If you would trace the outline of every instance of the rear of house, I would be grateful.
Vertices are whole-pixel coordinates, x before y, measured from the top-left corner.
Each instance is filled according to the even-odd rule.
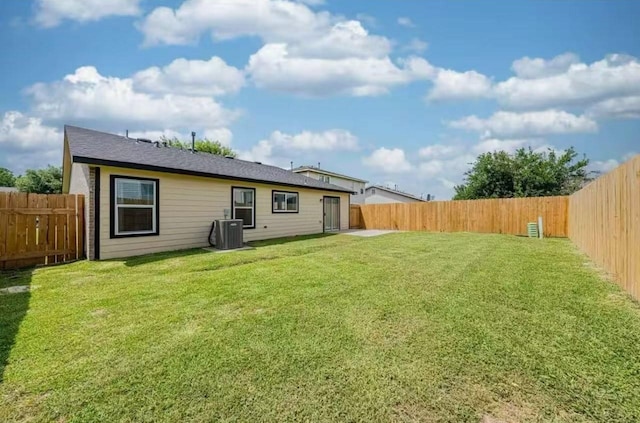
[[[89,259],[109,259],[172,250],[208,246],[208,237],[213,220],[227,218],[243,219],[244,242],[249,241],[348,229],[350,190],[272,166],[167,147],[160,144],[66,125],[63,170],[63,192],[85,194],[87,199],[86,216],[86,249]]]

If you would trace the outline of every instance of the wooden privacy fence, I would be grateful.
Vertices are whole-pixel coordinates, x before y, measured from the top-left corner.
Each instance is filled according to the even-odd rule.
[[[356,229],[361,228],[361,219],[360,206],[358,205],[351,204],[350,206],[349,221],[349,228],[352,229]]]
[[[637,299],[640,299],[640,154],[610,172],[602,176],[571,196],[569,202],[569,238],[596,263],[609,272],[620,286]]]
[[[0,269],[8,269],[40,264],[59,263],[84,258],[84,195],[57,195],[14,193],[0,193]]]
[[[552,237],[567,237],[567,224],[568,197],[564,196],[549,197],[448,201],[359,205],[352,205],[351,210],[350,223],[355,227],[366,229],[390,229],[414,231],[455,232],[463,231],[487,233],[498,233],[518,235],[526,235],[528,222],[537,222],[538,216],[542,216],[543,220],[544,235]]]

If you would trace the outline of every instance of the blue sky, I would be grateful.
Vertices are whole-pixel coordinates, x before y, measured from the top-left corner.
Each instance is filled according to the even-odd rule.
[[[640,149],[640,2],[624,1],[452,1],[212,0],[157,1],[133,0],[17,0],[0,2],[0,40],[2,44],[0,90],[0,165],[20,173],[26,168],[61,163],[62,128],[65,123],[119,133],[128,129],[135,135],[156,138],[162,135],[185,137],[192,131],[229,144],[243,158],[283,166],[322,163],[322,167],[379,183],[393,184],[417,195],[430,193],[441,199],[449,198],[475,155],[487,151],[522,147],[564,149],[572,145],[591,159],[593,169],[608,171]]]

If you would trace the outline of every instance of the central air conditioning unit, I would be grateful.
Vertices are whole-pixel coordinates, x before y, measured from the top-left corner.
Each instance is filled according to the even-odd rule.
[[[216,220],[214,224],[215,228],[215,248],[222,250],[227,250],[241,248],[243,247],[243,220],[239,219],[226,219],[224,220]]]

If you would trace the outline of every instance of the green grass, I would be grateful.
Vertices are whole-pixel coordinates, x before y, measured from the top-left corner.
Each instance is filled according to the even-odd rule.
[[[426,421],[477,422],[487,415],[506,421],[640,422],[640,306],[603,279],[569,241],[552,239],[541,241],[501,235],[401,233],[366,239],[342,235],[258,243],[255,250],[221,254],[195,250],[102,262],[79,262],[62,266],[0,274],[3,286],[30,284],[31,293],[0,295],[0,421],[368,421]]]

